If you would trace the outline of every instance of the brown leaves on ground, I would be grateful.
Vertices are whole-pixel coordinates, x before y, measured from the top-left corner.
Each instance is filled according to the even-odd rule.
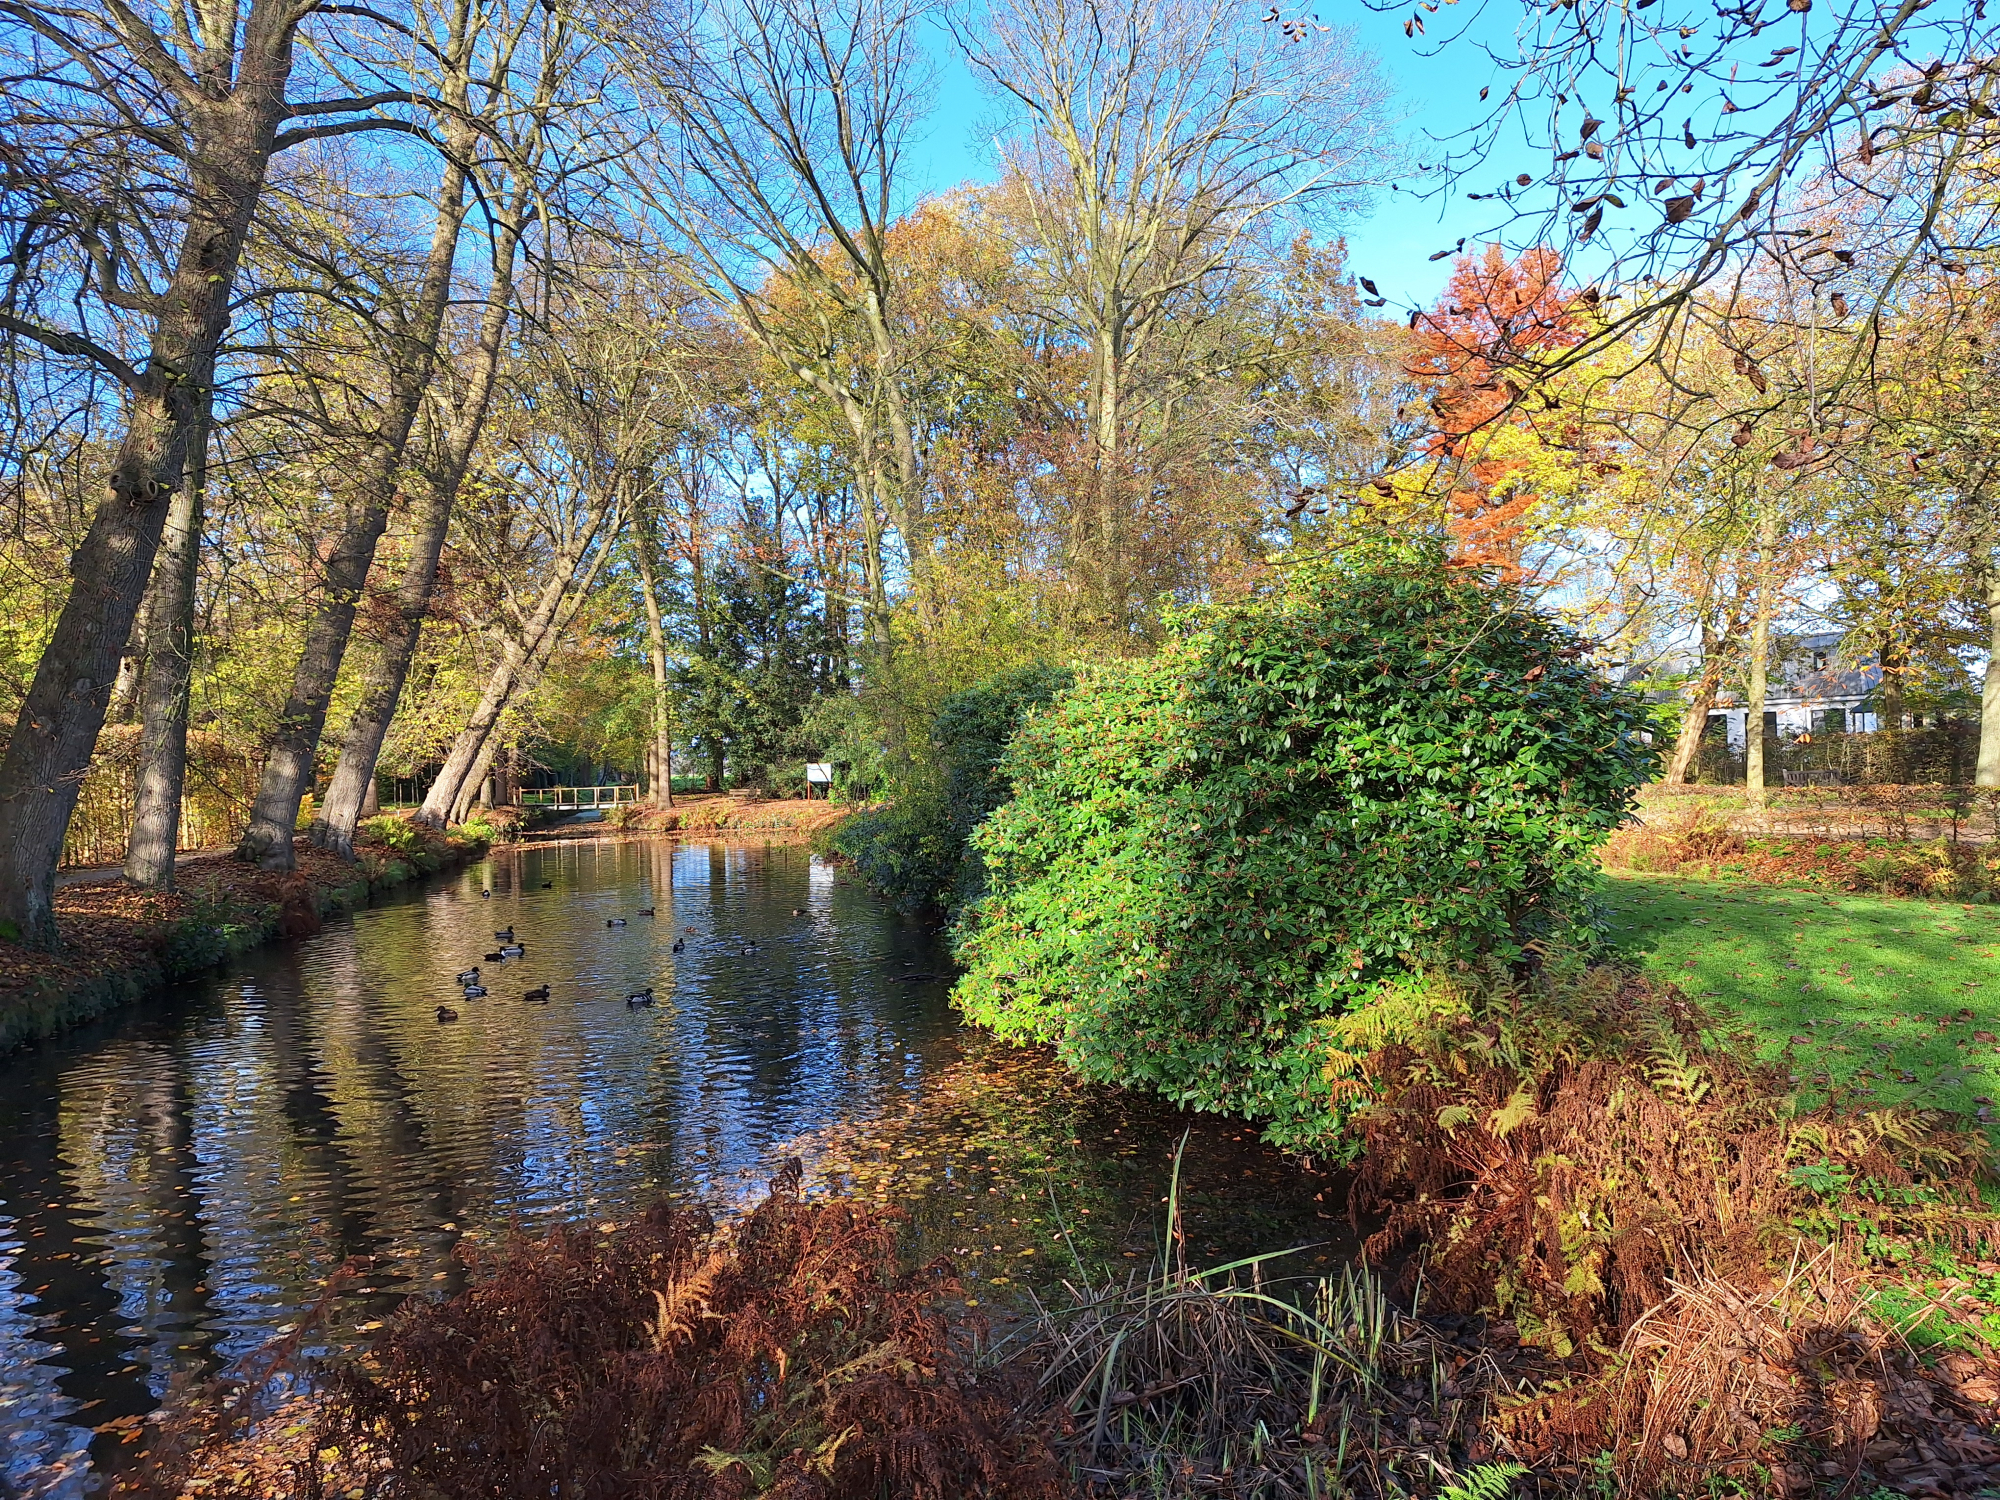
[[[316,932],[322,896],[361,878],[355,867],[300,840],[295,843],[296,870],[289,873],[267,872],[222,854],[182,859],[177,891],[162,893],[132,887],[115,874],[60,886],[53,900],[64,949],[55,955],[34,951],[0,939],[0,1010],[16,995],[65,993],[107,975],[144,968],[155,962],[176,925],[195,918],[248,925],[271,919],[285,936]]]
[[[644,805],[622,815],[616,826],[632,831],[702,834],[775,836],[775,842],[802,841],[840,823],[859,810],[857,804],[810,799],[757,799],[723,793],[678,794],[671,809]]]
[[[866,1500],[885,1494],[919,1500],[1053,1500],[1067,1491],[1037,1431],[1017,1415],[1020,1381],[972,1367],[971,1323],[952,1320],[940,1304],[959,1292],[945,1265],[899,1266],[897,1215],[799,1198],[795,1162],[762,1205],[724,1234],[698,1209],[661,1206],[640,1223],[608,1231],[584,1225],[510,1245],[467,1292],[444,1303],[412,1302],[383,1334],[367,1361],[339,1366],[328,1379],[309,1453],[297,1466],[294,1493],[457,1498],[588,1494],[596,1500]],[[239,1459],[223,1456],[200,1465],[204,1481],[151,1492],[250,1495],[229,1482]]]
[[[1608,1453],[1624,1492],[1689,1494],[1716,1477],[1749,1482],[1768,1472],[1779,1494],[1866,1493],[1885,1483],[1902,1495],[1988,1494],[2000,1480],[2000,1443],[1994,1439],[1993,1359],[1958,1353],[1928,1368],[1868,1312],[1867,1282],[1831,1250],[1754,1290],[1710,1275],[1680,1286],[1628,1333],[1609,1369],[1588,1380],[1564,1382],[1499,1411],[1495,1428],[1543,1467],[1586,1473]]]

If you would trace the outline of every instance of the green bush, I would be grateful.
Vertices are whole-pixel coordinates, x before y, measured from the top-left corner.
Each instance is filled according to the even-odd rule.
[[[984,864],[968,843],[973,830],[1006,798],[1010,786],[999,768],[1006,745],[1030,713],[1048,704],[1075,680],[1071,670],[1036,664],[1003,672],[944,700],[931,729],[935,758],[919,778],[900,788],[889,806],[846,820],[830,839],[832,851],[848,859],[861,876],[903,910],[952,909],[976,897],[984,885]]]
[[[1574,939],[1596,880],[1594,856],[1650,770],[1642,704],[1585,665],[1580,643],[1512,591],[1450,572],[1431,550],[1396,549],[1337,564],[1303,564],[1271,595],[1206,611],[1150,662],[1098,667],[1021,732],[999,768],[1015,792],[972,838],[990,873],[991,890],[960,919],[958,1002],[969,1018],[1016,1039],[1054,1041],[1070,1066],[1093,1078],[1152,1087],[1186,1104],[1268,1120],[1273,1140],[1316,1145],[1341,1122],[1325,1067],[1334,1046],[1326,1024],[1401,975],[1525,966],[1550,939]]]
[[[227,928],[208,918],[198,916],[184,919],[171,925],[164,935],[160,950],[161,967],[168,977],[176,979],[186,978],[206,971],[225,961],[230,953]]]
[[[359,826],[359,831],[396,854],[410,855],[423,847],[423,831],[412,820],[395,815],[385,814],[363,820]]]

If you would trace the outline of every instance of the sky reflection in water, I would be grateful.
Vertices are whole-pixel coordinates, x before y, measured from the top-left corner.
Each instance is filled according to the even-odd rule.
[[[511,851],[291,944],[270,948],[144,1012],[115,1018],[0,1063],[0,1485],[16,1495],[76,1496],[146,1442],[140,1425],[175,1375],[236,1360],[291,1324],[345,1260],[371,1258],[327,1325],[329,1348],[354,1343],[412,1291],[453,1291],[461,1282],[456,1247],[579,1217],[621,1220],[670,1193],[726,1205],[752,1195],[788,1151],[803,1151],[818,1177],[911,1204],[924,1248],[964,1251],[988,1282],[1019,1283],[1021,1260],[1067,1253],[1056,1218],[1092,1256],[1135,1256],[1146,1248],[1169,1149],[1188,1122],[1162,1107],[1068,1084],[1055,1068],[961,1035],[946,1002],[948,961],[934,929],[898,916],[798,848],[603,839]],[[1242,1228],[1252,1198],[1286,1242],[1319,1235],[1313,1181],[1215,1121],[1201,1122],[1204,1184],[1217,1224]],[[482,959],[509,925],[528,954],[501,965]],[[454,974],[477,963],[490,995],[461,1000]],[[649,985],[657,1005],[630,1009],[624,996]],[[520,998],[546,981],[548,1005]]]

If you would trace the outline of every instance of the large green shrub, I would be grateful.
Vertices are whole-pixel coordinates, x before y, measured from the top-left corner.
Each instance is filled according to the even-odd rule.
[[[1014,1038],[1054,1041],[1069,1064],[1091,1077],[1153,1087],[1187,1104],[1267,1119],[1275,1140],[1318,1144],[1339,1122],[1324,1064],[1334,1047],[1325,1024],[1395,977],[1521,964],[1576,922],[1596,878],[1594,855],[1650,768],[1641,703],[1591,670],[1576,639],[1510,590],[1450,572],[1433,552],[1406,550],[1302,568],[1266,598],[1209,610],[1152,662],[1093,668],[1050,710],[1028,721],[1000,767],[1015,793],[973,836],[990,872],[990,890],[961,920],[958,1001],[969,1018]]]
[[[1009,785],[999,767],[1006,745],[1030,712],[1051,702],[1075,677],[1068,669],[1035,664],[1003,672],[944,700],[930,730],[935,758],[898,788],[889,806],[856,816],[840,826],[829,842],[866,880],[904,910],[949,909],[974,898],[984,886],[983,863],[967,844],[973,829],[1008,796]]]

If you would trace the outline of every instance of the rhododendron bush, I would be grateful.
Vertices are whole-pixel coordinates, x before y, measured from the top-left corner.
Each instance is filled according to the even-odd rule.
[[[1154,660],[1093,666],[1048,710],[1028,720],[1001,768],[1015,793],[974,835],[991,886],[959,923],[960,956],[969,968],[955,994],[967,1017],[1012,1038],[1053,1042],[1070,1065],[1092,1078],[1149,1086],[1188,1104],[1267,1120],[1273,1140],[1321,1148],[1342,1117],[1338,1086],[1326,1077],[1330,1025],[1387,981],[1414,972],[1485,971],[1528,964],[1543,945],[1575,937],[1596,881],[1596,854],[1652,765],[1640,702],[1590,666],[1584,644],[1508,587],[1447,566],[1435,549],[1402,548],[1296,565],[1265,595],[1192,614]]]

